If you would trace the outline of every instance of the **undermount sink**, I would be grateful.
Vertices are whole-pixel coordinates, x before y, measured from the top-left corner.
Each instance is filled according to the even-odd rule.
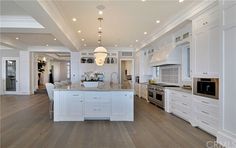
[[[97,81],[84,81],[83,83],[84,87],[98,87],[99,82]]]

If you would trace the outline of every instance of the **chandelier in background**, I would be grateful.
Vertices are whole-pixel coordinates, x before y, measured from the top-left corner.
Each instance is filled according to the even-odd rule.
[[[101,21],[104,19],[102,18],[98,18],[99,22],[100,22],[98,34],[99,38],[98,41],[99,47],[97,47],[94,51],[95,61],[98,66],[103,66],[106,58],[107,56],[107,51],[102,45],[102,34],[101,27],[102,29],[101,25]]]

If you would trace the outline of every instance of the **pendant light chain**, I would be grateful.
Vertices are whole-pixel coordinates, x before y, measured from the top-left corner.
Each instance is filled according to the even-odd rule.
[[[102,30],[101,21],[104,19],[102,18],[98,18],[99,22],[100,22],[99,27],[99,32],[98,30],[99,38],[98,40],[99,46],[102,46],[102,33],[101,28]]]

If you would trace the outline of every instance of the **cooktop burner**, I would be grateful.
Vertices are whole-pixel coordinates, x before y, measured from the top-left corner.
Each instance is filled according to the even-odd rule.
[[[164,87],[180,87],[176,85],[172,85],[164,83],[157,83],[155,84],[151,84],[149,85],[154,85]]]

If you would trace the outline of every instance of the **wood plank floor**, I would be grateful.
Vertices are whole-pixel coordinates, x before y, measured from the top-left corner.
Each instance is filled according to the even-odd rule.
[[[72,122],[64,122],[54,123],[49,119],[48,110],[48,97],[44,94],[36,94],[38,95],[26,96],[1,96],[1,147],[4,148],[136,148],[202,148],[206,147],[206,141],[215,141],[216,138],[204,132],[197,128],[192,127],[190,124],[175,116],[167,113],[153,105],[148,103],[144,100],[137,98],[135,100],[135,122],[120,122],[98,121]]]

